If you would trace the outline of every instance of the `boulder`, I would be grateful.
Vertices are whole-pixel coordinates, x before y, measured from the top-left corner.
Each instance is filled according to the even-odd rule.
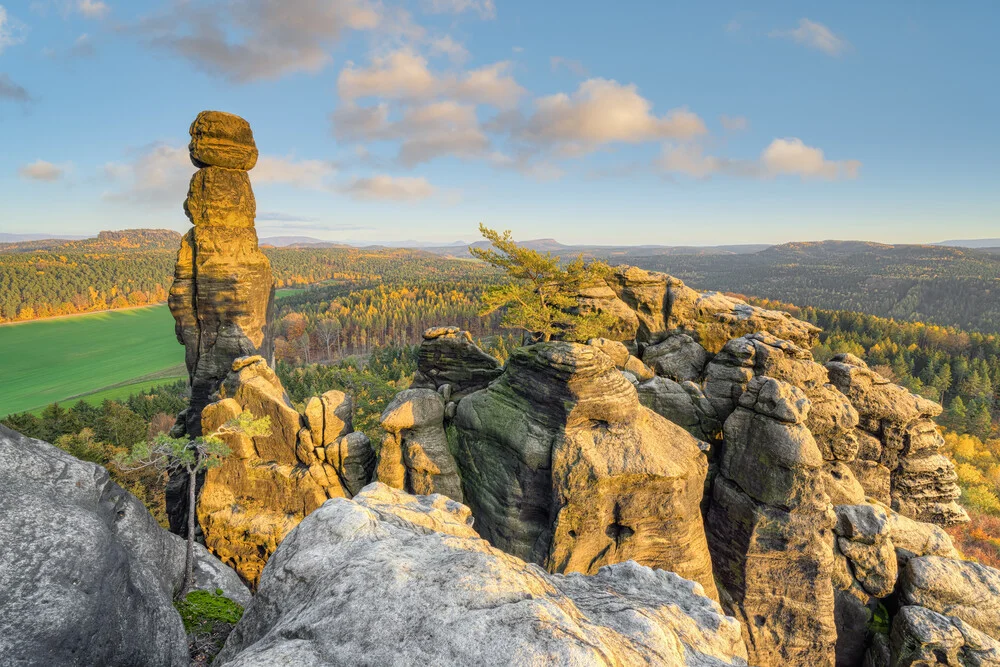
[[[643,362],[652,368],[656,374],[678,382],[693,381],[699,383],[704,376],[705,369],[711,358],[710,354],[689,335],[681,333],[670,334],[661,342],[646,347],[642,356]]]
[[[710,594],[715,593],[699,508],[708,463],[695,437],[640,404],[634,387],[615,367],[610,357],[591,346],[552,341],[518,349],[511,355],[503,375],[486,389],[460,400],[454,422],[458,434],[456,456],[467,503],[471,508],[479,534],[500,549],[553,571],[595,571],[602,565],[632,559],[649,566],[670,570],[700,582]]]
[[[370,481],[376,459],[368,438],[360,433],[344,433],[351,423],[351,415],[344,410],[353,403],[340,392],[333,391],[306,401],[308,415],[301,414],[290,404],[278,377],[261,356],[238,358],[216,396],[218,400],[202,410],[202,430],[210,433],[247,410],[256,418],[269,417],[270,433],[251,437],[233,432],[222,436],[232,453],[217,467],[206,471],[198,502],[198,519],[208,549],[252,584],[256,584],[266,561],[284,537],[307,515],[330,498],[350,496]],[[314,433],[323,439],[314,440]]]
[[[254,167],[258,157],[258,153],[249,123],[244,119],[229,113],[214,111],[202,111],[196,118],[189,130],[191,138],[189,150],[192,161],[197,168],[212,166],[235,170],[248,171]]]
[[[945,616],[923,607],[910,605],[902,607],[894,619],[890,638],[892,667],[921,667],[925,665],[943,665],[989,667],[1000,665],[1000,642],[976,630],[958,618]]]
[[[721,440],[722,426],[711,403],[704,395],[700,387],[692,382],[679,383],[664,377],[656,377],[638,385],[637,390],[640,403],[684,429],[700,440],[708,442]]]
[[[614,270],[608,281],[609,285],[623,302],[635,313],[637,320],[637,328],[635,338],[641,343],[654,343],[659,341],[667,330],[666,318],[667,298],[667,283],[670,277],[663,273],[646,271],[637,267],[622,265]]]
[[[609,317],[612,323],[607,337],[622,341],[636,339],[639,328],[639,319],[635,311],[619,298],[612,287],[603,282],[599,284],[581,286],[574,296],[577,305],[568,310],[574,314],[600,313]]]
[[[104,467],[79,460],[46,443],[25,437],[0,425],[0,529],[5,537],[0,546],[0,657],[0,663],[32,665],[122,665],[179,666],[188,664],[188,644],[181,619],[171,603],[183,582],[186,541],[160,527],[139,500],[112,481]],[[222,589],[227,596],[243,605],[249,603],[249,592],[234,574],[197,543],[195,547],[195,585],[201,589]]]
[[[834,665],[837,638],[833,578],[833,527],[837,522],[824,489],[821,454],[806,425],[810,404],[803,391],[782,381],[761,376],[752,379],[739,399],[738,407],[724,423],[725,444],[706,520],[706,530],[723,607],[741,621],[752,664],[767,667],[781,665]]]
[[[389,486],[422,495],[439,493],[459,502],[463,501],[462,488],[454,458],[450,451],[444,425],[446,403],[436,391],[429,389],[407,389],[396,396],[381,414],[381,424],[386,433],[378,460],[377,473],[378,479]]]
[[[591,338],[586,344],[596,348],[609,356],[616,367],[620,369],[624,369],[631,355],[627,346],[622,342],[605,338]]]
[[[490,546],[474,532],[469,509],[440,495],[414,497],[380,484],[372,484],[352,500],[332,499],[301,523],[268,562],[257,594],[214,664],[235,667],[266,664],[325,665],[495,665],[528,664],[593,665],[746,665],[746,656],[737,622],[723,614],[717,604],[701,594],[701,587],[672,573],[628,562],[605,567],[592,576],[550,574]]]
[[[417,370],[411,388],[426,388],[449,392],[448,400],[458,400],[467,394],[485,387],[500,375],[502,368],[498,361],[474,344],[471,334],[456,327],[438,327],[425,330],[418,352]]]
[[[900,590],[901,598],[905,604],[918,605],[947,616],[959,618],[982,632],[1000,640],[1000,571],[978,563],[935,556],[914,557],[908,561],[900,579]]]

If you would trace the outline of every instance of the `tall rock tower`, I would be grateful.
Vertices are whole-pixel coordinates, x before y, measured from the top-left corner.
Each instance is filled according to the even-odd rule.
[[[243,356],[260,354],[273,366],[273,342],[270,324],[274,300],[274,285],[269,259],[260,251],[254,225],[256,206],[248,173],[256,164],[258,153],[249,123],[239,116],[217,111],[202,111],[191,125],[190,158],[198,170],[192,177],[184,210],[194,227],[184,235],[178,255],[168,304],[175,321],[178,341],[186,347],[186,361],[191,387],[190,406],[178,419],[188,436],[201,435],[201,413],[231,369],[233,359]]]

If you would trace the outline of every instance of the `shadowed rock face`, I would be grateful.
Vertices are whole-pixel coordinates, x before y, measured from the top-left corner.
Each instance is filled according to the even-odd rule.
[[[439,495],[411,496],[381,484],[371,484],[351,501],[334,498],[310,515],[285,540],[267,565],[257,594],[214,664],[236,667],[267,664],[322,665],[432,665],[445,667],[473,665],[716,666],[747,664],[738,623],[722,614],[718,604],[699,594],[699,586],[672,573],[627,562],[604,567],[593,576],[551,574],[492,547],[474,532],[469,508]]]
[[[241,434],[227,434],[222,437],[231,450],[221,466],[207,470],[198,503],[198,519],[204,533],[206,547],[249,582],[255,585],[265,564],[280,542],[305,516],[333,497],[350,497],[370,481],[375,465],[375,454],[366,435],[352,431],[352,400],[340,391],[329,391],[306,402],[305,414],[299,413],[290,403],[275,373],[260,356],[237,359],[217,395],[218,400],[205,407],[202,414],[204,431],[210,432],[248,410],[256,417],[270,417],[270,434],[251,437]]]
[[[479,533],[500,549],[556,572],[596,572],[601,566],[630,559],[646,565],[670,570],[701,583],[712,597],[715,593],[699,507],[708,465],[697,440],[681,428],[639,404],[635,388],[615,366],[613,360],[594,346],[566,343],[542,343],[514,351],[502,376],[487,389],[461,399],[454,421],[457,431],[456,455],[466,501],[473,511]]]
[[[725,424],[725,445],[706,522],[713,564],[719,580],[722,606],[741,621],[752,664],[767,667],[790,665],[834,666],[836,635],[832,574],[835,517],[824,489],[821,453],[806,425],[810,404],[803,391],[779,380],[759,376],[751,380]]]
[[[417,371],[411,384],[412,388],[427,388],[448,393],[446,400],[457,400],[469,393],[483,388],[499,376],[502,370],[499,362],[474,344],[471,334],[456,327],[437,327],[426,330],[418,352]]]
[[[50,444],[27,438],[0,425],[0,530],[4,536],[0,546],[0,662],[11,665],[119,665],[180,666],[189,664],[187,640],[181,619],[171,603],[183,580],[186,542],[160,527],[139,500],[110,480],[105,468],[75,458]],[[246,605],[250,594],[233,573],[198,544],[195,548],[195,587],[210,590],[222,588],[228,597]]]
[[[207,111],[200,113],[190,128],[191,140],[189,148],[192,161],[199,169],[192,178],[184,209],[194,226],[182,239],[168,303],[175,320],[178,340],[186,347],[186,361],[191,387],[191,403],[180,424],[186,433],[193,436],[201,434],[201,412],[228,373],[233,360],[243,356],[259,354],[270,360],[273,354],[268,315],[273,305],[273,281],[269,261],[259,249],[254,225],[255,203],[247,172],[256,163],[257,151],[249,125],[243,118],[222,112]]]

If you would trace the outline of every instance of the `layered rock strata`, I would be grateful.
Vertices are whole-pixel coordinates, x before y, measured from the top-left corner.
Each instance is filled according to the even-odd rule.
[[[268,417],[271,425],[269,434],[250,437],[244,434],[226,434],[223,438],[231,451],[221,466],[208,470],[199,496],[198,519],[208,548],[224,562],[234,568],[246,581],[255,585],[266,562],[283,538],[307,515],[332,497],[350,497],[370,481],[375,467],[375,455],[367,436],[352,430],[352,400],[337,390],[307,400],[304,415],[291,405],[278,378],[261,356],[238,358],[217,394],[218,399],[203,410],[203,429],[209,433],[248,410],[255,418]]]
[[[456,327],[438,327],[425,330],[418,352],[417,370],[411,388],[428,388],[441,392],[445,399],[455,401],[472,392],[484,388],[501,374],[502,368],[498,361],[474,344],[471,334]]]
[[[286,538],[265,569],[258,592],[215,663],[233,667],[267,664],[323,665],[420,664],[444,666],[534,664],[585,665],[746,665],[746,655],[737,623],[700,592],[700,586],[670,573],[627,562],[602,568],[594,576],[553,575],[494,548],[475,533],[469,509],[442,496],[414,496],[374,483],[352,500],[332,499],[310,515]]]
[[[601,566],[631,559],[649,566],[669,570],[701,583],[710,595],[716,594],[699,509],[708,463],[695,437],[640,404],[635,390],[606,354],[592,346],[553,342],[517,349],[508,361],[503,375],[486,389],[461,399],[453,423],[457,431],[456,456],[466,501],[475,516],[477,531],[495,546],[524,560],[541,564],[553,572],[596,572]]]
[[[0,425],[0,529],[4,537],[0,551],[0,663],[23,665],[115,665],[188,666],[188,644],[182,620],[171,602],[183,583],[186,545],[183,539],[162,529],[139,500],[110,480],[107,470],[95,464],[81,461],[52,445],[25,437]],[[197,543],[195,547],[195,588],[219,590],[243,605],[251,598],[237,576]]]
[[[835,665],[836,632],[832,576],[835,517],[824,489],[821,452],[806,425],[810,404],[803,391],[784,382],[763,376],[752,379],[725,424],[725,444],[706,521],[709,546],[724,608],[740,620],[752,664],[762,667],[792,665]]]
[[[270,360],[273,354],[268,315],[273,305],[273,281],[269,261],[259,249],[254,225],[255,202],[247,171],[256,164],[257,151],[249,124],[237,115],[214,111],[203,111],[191,124],[189,150],[192,162],[199,168],[192,178],[184,207],[185,213],[194,226],[182,239],[168,302],[175,321],[178,340],[184,345],[191,389],[190,405],[180,421],[184,431],[193,436],[201,434],[201,412],[226,376],[233,361],[238,357],[259,354]]]
[[[940,452],[945,442],[932,419],[943,411],[940,405],[916,395],[882,377],[854,355],[845,354],[836,356],[826,364],[831,382],[850,400],[860,416],[857,435],[860,445],[857,460],[851,464],[866,493],[912,519],[946,525],[968,521],[968,516],[957,502],[960,495],[954,465]]]

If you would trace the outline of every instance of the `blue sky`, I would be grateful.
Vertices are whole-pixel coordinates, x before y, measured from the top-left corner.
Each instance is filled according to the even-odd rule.
[[[189,228],[180,207],[193,169],[186,156],[187,128],[200,109],[221,109],[250,120],[262,158],[253,172],[260,235],[305,235],[334,241],[473,240],[480,221],[524,239],[546,237],[577,243],[709,244],[850,238],[893,243],[1000,236],[1000,93],[998,87],[1000,5],[994,2],[517,2],[502,0],[158,0],[0,0],[0,231],[84,233],[133,227]]]

